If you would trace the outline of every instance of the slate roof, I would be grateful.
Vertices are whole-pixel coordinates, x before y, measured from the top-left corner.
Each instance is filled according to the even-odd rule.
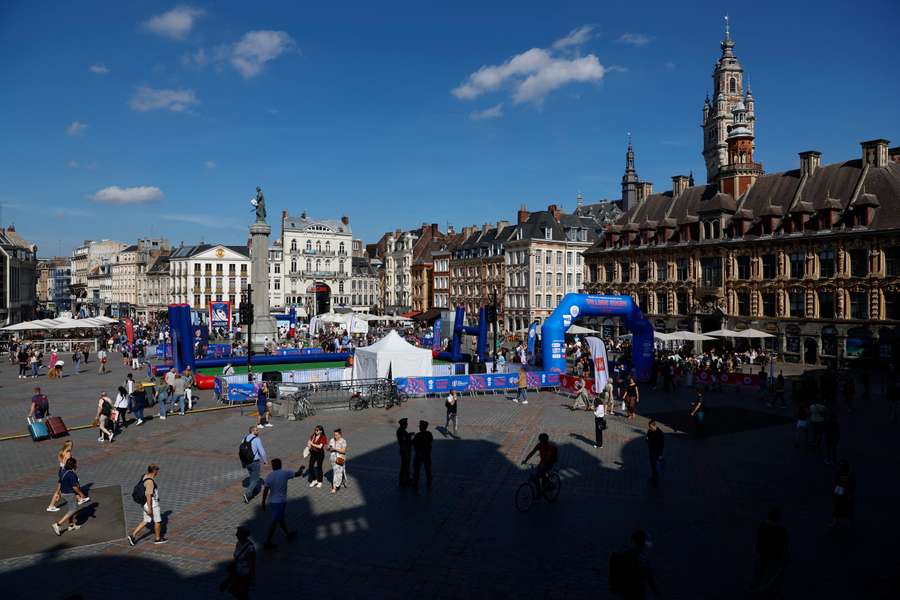
[[[249,249],[245,246],[238,246],[215,244],[199,244],[201,245],[183,246],[174,249],[169,256],[169,260],[176,259],[183,259],[188,258],[209,250],[220,246],[226,248],[243,256],[249,258]]]

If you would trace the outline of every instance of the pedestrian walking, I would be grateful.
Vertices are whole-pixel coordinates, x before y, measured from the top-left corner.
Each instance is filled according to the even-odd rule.
[[[257,397],[258,427],[273,427],[270,420],[269,397],[268,385],[266,382],[262,382],[257,392]]]
[[[810,417],[809,419],[813,434],[813,441],[815,449],[818,450],[823,446],[824,427],[829,411],[819,398],[816,398],[814,402],[810,407]]]
[[[650,420],[646,437],[651,474],[651,484],[655,486],[659,480],[659,468],[664,455],[665,440],[664,433],[659,427],[655,420]]]
[[[596,398],[594,405],[595,442],[594,448],[603,448],[603,432],[607,427],[605,406],[601,398]]]
[[[695,399],[691,407],[690,416],[692,418],[694,429],[694,434],[696,438],[702,438],[705,434],[705,426],[707,414],[707,409],[705,405],[702,391],[698,391]]]
[[[342,485],[346,485],[345,477],[346,469],[346,455],[348,448],[347,440],[343,437],[341,428],[336,428],[333,433],[333,437],[329,444],[330,457],[333,472],[331,494],[335,494]]]
[[[61,496],[68,508],[65,515],[51,526],[54,532],[58,536],[62,535],[64,525],[68,525],[66,531],[79,530],[81,526],[75,522],[74,517],[82,505],[89,501],[90,497],[82,491],[77,475],[77,460],[73,457],[69,457],[65,463],[63,471],[59,479]]]
[[[139,537],[145,529],[152,525],[154,536],[153,543],[158,545],[167,543],[167,539],[161,535],[161,511],[159,501],[159,488],[157,479],[161,468],[155,464],[150,464],[133,492],[133,498],[137,501],[143,500],[141,504],[143,513],[141,521],[128,537],[129,544],[133,546],[142,538]]]
[[[185,382],[183,377],[176,370],[174,377],[173,389],[174,403],[177,404],[180,415],[185,415]]]
[[[628,375],[628,382],[623,393],[623,398],[625,405],[628,420],[633,420],[635,417],[636,405],[639,401],[639,390],[633,375]]]
[[[89,353],[90,355],[89,346],[85,343],[82,347],[83,362],[86,364],[89,362]]]
[[[307,441],[306,450],[305,454],[308,458],[308,463],[309,487],[316,487],[321,488],[323,483],[323,464],[325,453],[325,448],[328,443],[328,439],[326,435],[323,427],[320,425],[315,427],[314,431]]]
[[[29,357],[29,363],[31,370],[31,378],[37,378],[39,374],[39,370],[41,365],[41,360],[36,351],[32,350]]]
[[[72,440],[66,440],[58,453],[58,481],[50,502],[47,508],[47,512],[56,512],[60,510],[59,505],[61,498],[61,485],[62,477],[65,471],[65,465],[68,459],[72,457],[72,451],[74,444]]]
[[[120,434],[122,430],[126,426],[127,414],[129,403],[129,396],[125,386],[119,386],[117,390],[116,398],[114,402],[114,424],[116,434]]]
[[[98,359],[99,363],[98,374],[102,374],[109,373],[108,362],[108,355],[106,349],[101,347],[97,354]],[[87,360],[84,361],[87,362]]]
[[[412,455],[413,436],[408,430],[408,418],[401,418],[396,433],[400,457],[400,464],[399,483],[400,487],[408,486],[412,481],[410,474],[410,466]]]
[[[184,371],[183,375],[185,390],[185,394],[187,405],[187,409],[191,411],[193,404],[193,398],[192,394],[195,381],[193,373],[190,366],[187,366]]]
[[[76,347],[72,355],[72,360],[74,368],[74,373],[78,374],[81,370],[81,366],[82,358],[81,352]]]
[[[256,548],[250,537],[250,529],[244,526],[238,526],[235,534],[237,539],[232,559],[227,568],[228,576],[219,587],[221,592],[227,591],[238,600],[245,600],[249,598],[249,589],[255,584],[256,568]]]
[[[577,377],[575,384],[575,388],[576,394],[572,409],[577,410],[582,409],[587,410],[591,410],[593,405],[587,385],[583,377]]]
[[[769,511],[768,517],[759,527],[757,531],[756,552],[757,556],[751,586],[751,591],[761,594],[767,598],[778,599],[783,598],[783,593],[785,570],[789,558],[788,533],[786,529],[781,523],[781,512],[779,508],[775,507]]]
[[[841,460],[838,466],[837,472],[835,476],[832,494],[833,502],[833,519],[830,527],[836,527],[841,521],[852,522],[855,507],[856,485],[855,477],[847,460]]]
[[[19,379],[23,379],[27,378],[28,374],[29,353],[28,352],[24,345],[21,345],[18,351],[17,358],[19,370],[18,377]]]
[[[158,411],[158,415],[161,420],[165,420],[167,413],[167,406],[171,397],[172,389],[170,385],[165,382],[165,378],[162,378],[158,384],[159,391],[157,395],[157,399],[159,406]]]
[[[248,471],[248,478],[244,488],[243,499],[245,503],[249,503],[259,492],[262,482],[260,476],[261,466],[267,463],[267,456],[261,440],[258,435],[258,427],[255,425],[249,428],[248,433],[243,439],[239,449],[239,454],[242,464]]]
[[[46,395],[42,393],[40,387],[35,387],[33,391],[34,392],[30,403],[30,408],[27,417],[37,421],[41,421],[45,418],[50,415],[49,400]]]
[[[429,423],[424,420],[419,420],[419,432],[414,435],[413,442],[413,447],[415,451],[414,463],[413,486],[414,490],[418,492],[420,472],[423,467],[425,471],[427,489],[430,491],[432,487],[432,457],[433,435],[428,429]]]
[[[111,400],[105,391],[101,393],[98,401],[97,412],[95,416],[94,422],[100,430],[101,434],[98,438],[98,442],[102,443],[107,440],[111,443],[114,437],[112,413],[113,413],[113,406]]]
[[[458,404],[457,397],[454,391],[451,390],[449,393],[445,402],[446,416],[446,420],[445,429],[449,432],[449,428],[452,422],[453,429],[452,432],[455,437],[458,431]]]
[[[523,366],[519,373],[517,387],[517,395],[514,401],[518,403],[528,404],[527,397],[527,376]]]
[[[136,419],[135,425],[139,426],[143,424],[144,420],[144,412],[147,402],[147,394],[145,389],[141,388],[133,393],[131,397],[131,409]]]
[[[266,477],[261,504],[264,511],[268,500],[272,515],[272,521],[268,530],[264,548],[269,549],[275,548],[272,540],[277,527],[281,527],[287,537],[288,541],[292,541],[297,533],[289,530],[286,521],[287,484],[291,478],[303,476],[303,466],[296,472],[282,469],[282,462],[280,458],[273,458],[271,462],[272,472]]]

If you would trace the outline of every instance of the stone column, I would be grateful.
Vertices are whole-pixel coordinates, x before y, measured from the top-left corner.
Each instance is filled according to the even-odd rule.
[[[270,226],[265,223],[258,223],[250,225],[251,245],[251,274],[252,296],[250,300],[254,308],[254,317],[251,329],[252,334],[251,345],[254,352],[262,353],[265,340],[274,341],[276,337],[277,326],[274,317],[271,316],[268,292],[268,241],[271,230]]]

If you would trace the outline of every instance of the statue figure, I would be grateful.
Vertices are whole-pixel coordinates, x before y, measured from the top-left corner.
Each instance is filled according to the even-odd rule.
[[[251,205],[255,207],[256,217],[256,223],[265,223],[267,214],[266,212],[264,196],[259,185],[256,188],[256,196],[250,200]]]

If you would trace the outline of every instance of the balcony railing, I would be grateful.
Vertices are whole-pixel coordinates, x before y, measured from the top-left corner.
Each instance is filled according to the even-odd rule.
[[[347,279],[350,273],[334,271],[308,271],[304,270],[302,271],[290,271],[287,276],[294,278],[309,278],[340,279]]]

